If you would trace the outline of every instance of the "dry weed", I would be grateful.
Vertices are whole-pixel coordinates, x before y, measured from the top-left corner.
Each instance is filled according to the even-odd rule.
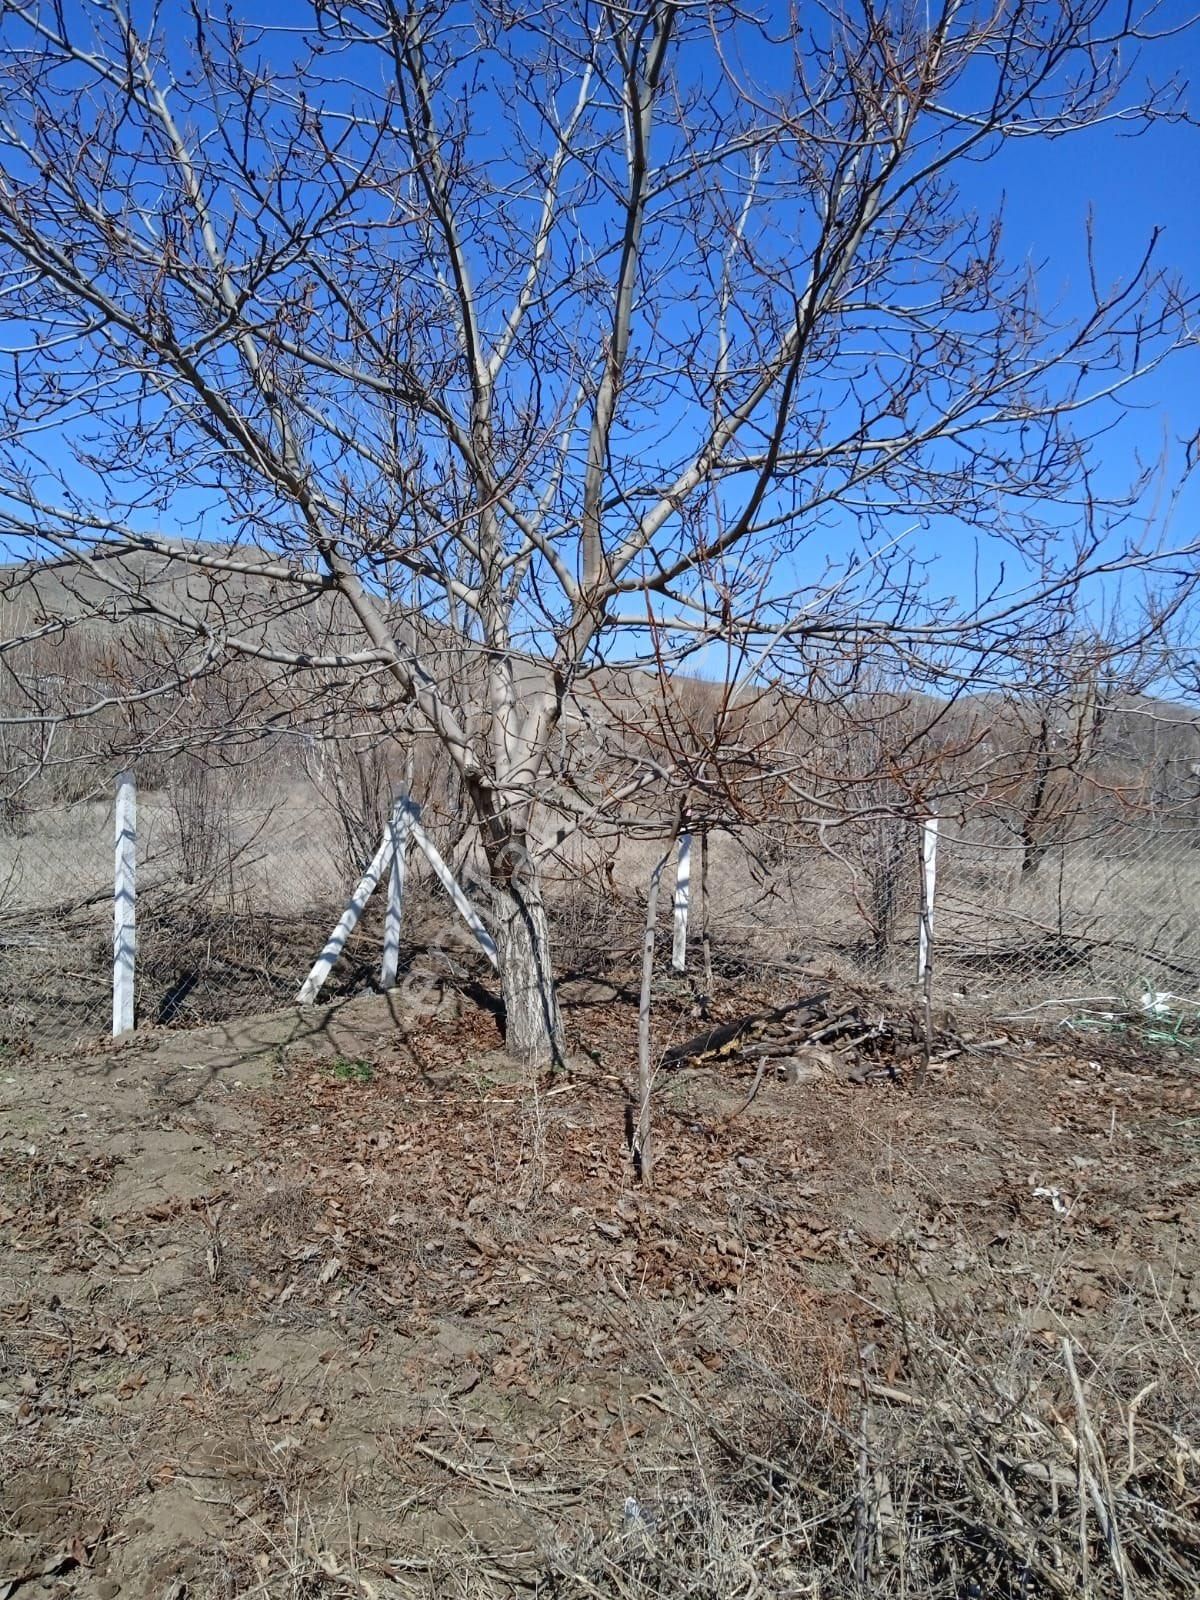
[[[894,1383],[877,1376],[876,1351],[864,1350],[859,1372],[842,1376],[845,1401],[822,1405],[760,1352],[741,1358],[734,1408],[719,1417],[667,1373],[666,1380],[692,1442],[693,1461],[665,1494],[662,1479],[647,1473],[647,1496],[630,1504],[619,1530],[558,1554],[555,1567],[562,1594],[632,1600],[636,1596],[921,1596],[925,1600],[1010,1600],[1077,1595],[1092,1600],[1180,1600],[1200,1592],[1200,1413],[1193,1390],[1169,1389],[1178,1354],[1169,1335],[1139,1353],[1143,1379],[1136,1391],[1071,1341],[1015,1336],[1006,1344],[963,1327],[940,1334],[894,1322],[891,1327],[906,1373]]]

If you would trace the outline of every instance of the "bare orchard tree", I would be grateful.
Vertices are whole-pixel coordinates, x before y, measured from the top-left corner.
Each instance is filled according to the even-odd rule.
[[[0,11],[0,271],[9,319],[3,368],[2,511],[11,558],[53,560],[63,578],[43,606],[84,605],[103,618],[151,612],[179,638],[163,695],[237,654],[303,673],[383,673],[446,750],[469,800],[491,873],[511,1049],[545,1061],[562,1042],[537,856],[536,805],[577,803],[556,738],[585,674],[615,651],[635,663],[664,626],[689,640],[879,629],[951,641],[1006,630],[1091,570],[1145,558],[1109,526],[1088,472],[1088,436],[1184,337],[1185,300],[1147,248],[1071,322],[1044,315],[1026,265],[1009,261],[977,176],[1011,142],[1175,114],[1174,91],[1145,93],[1159,51],[1155,16],[1097,0],[954,0],[921,8],[858,0],[798,13],[688,0],[557,0],[518,9],[503,0],[296,0],[279,28],[178,0],[6,0]],[[1022,600],[940,607],[921,599],[901,534],[929,514],[1008,546]],[[280,617],[310,601],[334,608],[344,636],[322,656],[259,615],[266,592]],[[465,648],[479,669],[464,713],[449,688]],[[89,709],[88,685],[59,716]]]

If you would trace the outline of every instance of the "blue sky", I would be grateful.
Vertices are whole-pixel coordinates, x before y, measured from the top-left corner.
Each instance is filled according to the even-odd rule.
[[[1160,123],[1135,137],[1110,127],[1093,128],[1052,141],[1030,140],[1011,143],[989,166],[959,174],[964,194],[984,208],[1003,203],[1005,251],[1011,259],[1027,259],[1036,266],[1043,303],[1078,312],[1086,306],[1088,289],[1087,246],[1089,219],[1101,283],[1125,277],[1135,268],[1155,228],[1162,230],[1156,256],[1193,284],[1200,278],[1200,129]],[[1200,431],[1200,347],[1178,352],[1131,393],[1138,408],[1120,422],[1098,456],[1101,487],[1118,494],[1136,474],[1138,457],[1149,465],[1167,450],[1167,467],[1158,487],[1160,496],[1176,488],[1185,463],[1185,443]],[[1165,498],[1148,499],[1143,506],[1167,544],[1187,543],[1200,532],[1200,483],[1193,481],[1185,486],[1172,510]],[[964,541],[958,549],[945,548],[938,563],[945,583],[964,579],[971,560]],[[1200,41],[1193,30],[1172,52],[1183,74],[1200,79]]]

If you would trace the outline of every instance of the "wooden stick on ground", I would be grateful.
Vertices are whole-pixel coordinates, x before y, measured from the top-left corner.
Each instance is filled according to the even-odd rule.
[[[638,1111],[632,1153],[635,1170],[642,1183],[649,1185],[652,1179],[653,1157],[651,1145],[651,1097],[653,1082],[650,1021],[658,900],[662,875],[673,853],[683,818],[683,804],[681,800],[677,805],[669,837],[664,850],[651,875],[648,894],[644,937],[639,1012]]]

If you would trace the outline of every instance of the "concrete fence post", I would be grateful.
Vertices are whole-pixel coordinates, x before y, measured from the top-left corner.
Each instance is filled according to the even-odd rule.
[[[115,805],[114,925],[113,938],[113,1035],[117,1036],[135,1027],[137,806],[135,778],[132,772],[124,771],[117,778]]]
[[[918,969],[918,981],[924,983],[932,962],[932,949],[939,820],[936,815],[923,820],[921,838],[921,882]]]
[[[678,844],[677,872],[674,899],[674,928],[672,958],[672,967],[676,972],[686,971],[687,942],[687,932],[690,892],[690,868],[692,835],[686,831],[680,835]]]

